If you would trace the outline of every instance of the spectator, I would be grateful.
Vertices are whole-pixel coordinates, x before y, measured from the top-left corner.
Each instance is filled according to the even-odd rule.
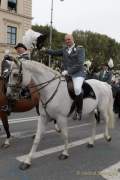
[[[111,84],[112,76],[112,71],[108,66],[107,64],[103,64],[102,68],[99,75],[99,80],[104,82],[108,82],[106,83]]]

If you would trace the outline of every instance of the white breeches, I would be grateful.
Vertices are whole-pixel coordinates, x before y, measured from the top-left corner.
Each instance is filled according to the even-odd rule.
[[[74,87],[75,95],[80,95],[80,94],[82,90],[82,85],[85,78],[83,77],[72,77]]]

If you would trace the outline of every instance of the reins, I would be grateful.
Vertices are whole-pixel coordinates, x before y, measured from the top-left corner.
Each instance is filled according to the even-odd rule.
[[[46,109],[48,103],[53,99],[57,92],[60,84],[61,82],[61,81],[60,77],[56,78],[55,80],[59,78],[59,81],[57,86],[55,90],[49,99],[44,103],[42,100],[41,98],[41,100],[43,107]]]
[[[40,91],[42,89],[48,85],[50,85],[48,84],[55,80],[59,78],[61,78],[61,74],[60,76],[55,75],[55,77],[54,77],[50,80],[36,85],[29,86],[29,88],[32,88],[30,89],[37,87],[38,87],[40,88],[38,88],[32,92],[30,93],[33,94]],[[21,86],[11,85],[13,84],[8,84],[8,87],[15,87],[19,89],[20,87],[21,89]],[[41,87],[39,87],[39,86],[40,86]]]

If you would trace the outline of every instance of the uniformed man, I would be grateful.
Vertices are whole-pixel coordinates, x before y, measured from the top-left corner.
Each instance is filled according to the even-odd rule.
[[[106,83],[111,84],[112,76],[112,71],[113,70],[109,69],[108,64],[103,64],[103,66],[100,72],[99,76],[99,80],[104,82],[108,82]]]
[[[78,117],[79,121],[81,119],[82,111],[83,102],[82,85],[85,78],[84,64],[85,58],[85,49],[81,46],[76,46],[74,42],[73,36],[70,34],[66,34],[65,37],[65,42],[66,46],[63,48],[59,50],[54,50],[50,49],[45,51],[50,55],[62,56],[63,58],[63,65],[64,71],[63,69],[62,75],[67,75],[71,76],[71,77],[73,81],[74,89],[76,97],[76,101]]]

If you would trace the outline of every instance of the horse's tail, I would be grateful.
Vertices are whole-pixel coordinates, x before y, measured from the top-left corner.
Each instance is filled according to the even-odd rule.
[[[115,122],[114,114],[113,109],[113,96],[111,86],[109,85],[110,90],[110,94],[108,106],[108,110],[109,120],[109,128],[114,128]]]

